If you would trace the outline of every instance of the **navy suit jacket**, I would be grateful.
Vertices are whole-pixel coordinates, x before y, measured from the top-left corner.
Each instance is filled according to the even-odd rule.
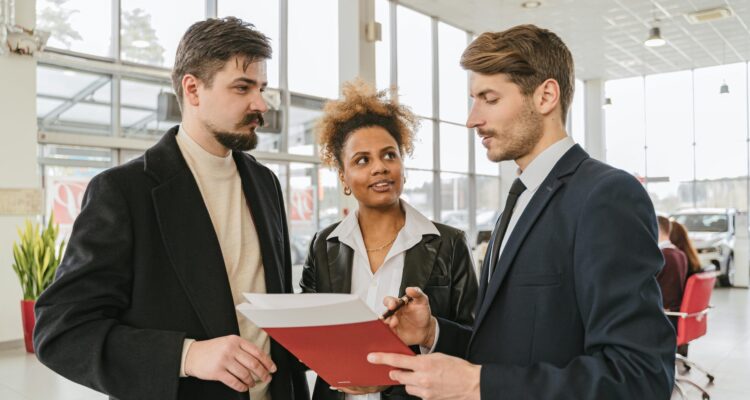
[[[34,344],[40,361],[66,378],[119,399],[205,399],[248,400],[248,393],[239,393],[219,382],[179,377],[183,341],[186,337],[201,340],[239,334],[237,316],[219,243],[199,188],[176,143],[177,127],[173,127],[143,156],[97,175],[90,182],[54,283],[41,295],[36,304],[37,325],[34,334]],[[258,235],[267,293],[292,293],[290,248],[282,192],[277,178],[269,169],[244,152],[232,152]],[[272,340],[271,356],[278,368],[268,388],[273,400],[301,400],[309,398],[304,372],[296,358]]]
[[[533,196],[510,236],[488,284],[489,256],[485,257],[474,325],[472,329],[439,318],[440,331],[436,351],[463,357],[474,364],[481,364],[481,397],[486,399],[502,397],[509,399],[669,399],[673,385],[675,333],[662,310],[660,293],[655,277],[663,265],[663,258],[657,244],[657,227],[653,205],[640,183],[630,175],[591,158],[576,144],[558,162]]]

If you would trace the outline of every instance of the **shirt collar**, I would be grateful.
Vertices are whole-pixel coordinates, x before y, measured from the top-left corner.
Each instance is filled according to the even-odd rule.
[[[422,236],[433,234],[439,236],[441,235],[435,226],[430,220],[415,209],[401,198],[400,203],[405,213],[405,224],[400,233],[401,239],[399,242],[412,243],[410,247],[422,240]],[[326,239],[338,238],[340,242],[344,243],[355,249],[354,238],[361,235],[358,222],[358,210],[348,214],[339,224],[327,237]]]
[[[576,144],[571,137],[567,136],[566,137],[551,145],[536,157],[527,167],[523,172],[519,171],[519,177],[529,193],[533,193],[541,184],[546,178],[557,163],[569,149]]]

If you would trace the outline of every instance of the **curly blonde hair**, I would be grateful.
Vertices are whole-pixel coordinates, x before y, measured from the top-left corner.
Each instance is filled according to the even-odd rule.
[[[397,103],[395,93],[390,100],[386,98],[386,91],[376,91],[374,87],[361,80],[361,79],[345,83],[343,87],[343,99],[329,101],[325,104],[323,116],[317,122],[316,131],[323,163],[330,167],[342,169],[343,165],[341,157],[344,145],[350,133],[364,127],[379,126],[386,130],[397,142],[401,155],[412,155],[414,135],[419,125],[418,119],[409,108]]]

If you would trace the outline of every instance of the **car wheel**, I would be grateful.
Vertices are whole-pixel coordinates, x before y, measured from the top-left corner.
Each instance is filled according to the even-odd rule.
[[[734,282],[734,274],[733,257],[734,256],[730,255],[727,261],[726,270],[724,274],[718,277],[719,278],[719,282],[722,287],[729,287],[733,286]]]

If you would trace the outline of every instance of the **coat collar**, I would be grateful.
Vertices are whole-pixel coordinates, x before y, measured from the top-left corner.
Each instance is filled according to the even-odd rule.
[[[163,241],[172,265],[198,316],[208,336],[215,337],[239,333],[236,314],[220,245],[198,186],[178,147],[175,136],[179,129],[175,126],[164,134],[156,145],[146,151],[144,158],[144,171],[159,183],[152,191],[152,198]],[[272,222],[283,220],[278,209],[278,198],[272,178],[264,179],[263,174],[271,174],[249,156],[241,152],[232,152],[238,168],[244,193],[258,232],[264,267],[267,293],[283,292],[283,257],[280,250],[283,246],[282,231]]]
[[[399,295],[403,295],[406,287],[411,286],[423,287],[431,274],[441,242],[440,232],[432,222],[406,202],[401,200],[406,216],[405,225],[401,233],[403,245],[407,247],[404,260],[404,266],[400,288]],[[329,274],[331,278],[331,288],[333,292],[346,293],[351,292],[351,281],[354,253],[353,249],[362,240],[356,213],[352,212],[339,223],[339,224],[326,238]],[[361,243],[363,250],[365,243]]]

